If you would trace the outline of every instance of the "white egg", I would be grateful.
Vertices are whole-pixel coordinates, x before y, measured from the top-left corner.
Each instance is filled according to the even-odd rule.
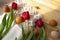
[[[52,31],[51,33],[51,37],[54,38],[58,38],[59,37],[59,33],[56,31]]]

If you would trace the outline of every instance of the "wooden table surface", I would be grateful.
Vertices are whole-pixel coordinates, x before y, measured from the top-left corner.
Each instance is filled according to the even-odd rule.
[[[53,30],[56,30],[56,28],[60,30],[60,0],[52,0],[54,1],[50,0],[38,1],[39,2],[32,0],[30,0],[26,3],[31,6],[32,6],[33,10],[38,12],[39,13],[43,15],[43,17],[44,21],[48,22],[46,21],[50,19],[55,19],[57,21],[58,25],[55,27],[54,28],[48,25],[46,25],[46,29],[49,34],[51,34],[49,33]],[[35,8],[38,6],[40,9]],[[52,39],[55,40],[60,40],[60,39]]]

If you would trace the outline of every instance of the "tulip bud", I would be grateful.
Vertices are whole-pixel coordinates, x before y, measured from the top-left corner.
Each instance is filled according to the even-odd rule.
[[[35,25],[39,27],[42,27],[44,24],[42,20],[43,19],[38,19],[35,21]]]
[[[22,17],[25,21],[26,20],[30,19],[30,16],[28,11],[22,13]]]
[[[17,3],[13,2],[11,8],[12,6],[12,9],[16,10],[17,8]]]

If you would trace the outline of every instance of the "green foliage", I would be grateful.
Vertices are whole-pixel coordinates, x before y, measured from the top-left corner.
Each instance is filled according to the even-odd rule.
[[[41,37],[43,33],[43,29],[42,31],[43,28],[44,27],[40,28],[39,33],[39,34],[36,39],[37,40],[41,40]]]
[[[43,26],[42,28],[40,28],[38,36],[37,35],[36,40],[46,40],[46,36],[47,38],[46,33],[46,32]],[[34,28],[30,33],[26,38],[26,35],[24,31],[24,28],[22,26],[22,40],[32,40],[32,39],[34,36]]]
[[[27,40],[31,40],[34,34],[34,30],[32,30],[32,31],[29,35],[27,39]]]
[[[14,13],[12,9],[11,10],[9,14],[8,19],[5,18],[7,18],[7,14],[5,14],[2,20],[2,23],[0,25],[0,40],[6,35],[10,28],[13,21],[13,15]],[[6,29],[5,31],[3,30]],[[3,33],[3,31],[4,31],[4,32]]]
[[[22,24],[22,40],[25,40],[25,34],[24,29]]]
[[[13,21],[13,15],[14,13],[12,9],[11,8],[10,13],[6,22],[6,29],[3,34],[4,37],[8,32],[11,27],[11,25]]]
[[[43,27],[43,40],[46,40],[47,35],[45,34],[47,34],[45,30],[44,29]]]
[[[2,33],[5,27],[6,23],[6,18],[7,14],[5,14],[2,20],[2,23],[0,25],[0,33]]]
[[[15,40],[17,40],[17,37],[15,37]]]

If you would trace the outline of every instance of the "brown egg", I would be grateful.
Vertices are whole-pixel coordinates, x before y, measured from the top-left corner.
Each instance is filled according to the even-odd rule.
[[[22,17],[20,16],[16,16],[15,22],[18,24],[22,23]]]
[[[56,20],[52,19],[50,20],[49,21],[49,25],[53,26],[57,26],[57,24]]]
[[[9,12],[10,11],[10,7],[9,9],[8,5],[4,5],[6,6],[3,6],[2,10],[4,11],[2,12]]]

